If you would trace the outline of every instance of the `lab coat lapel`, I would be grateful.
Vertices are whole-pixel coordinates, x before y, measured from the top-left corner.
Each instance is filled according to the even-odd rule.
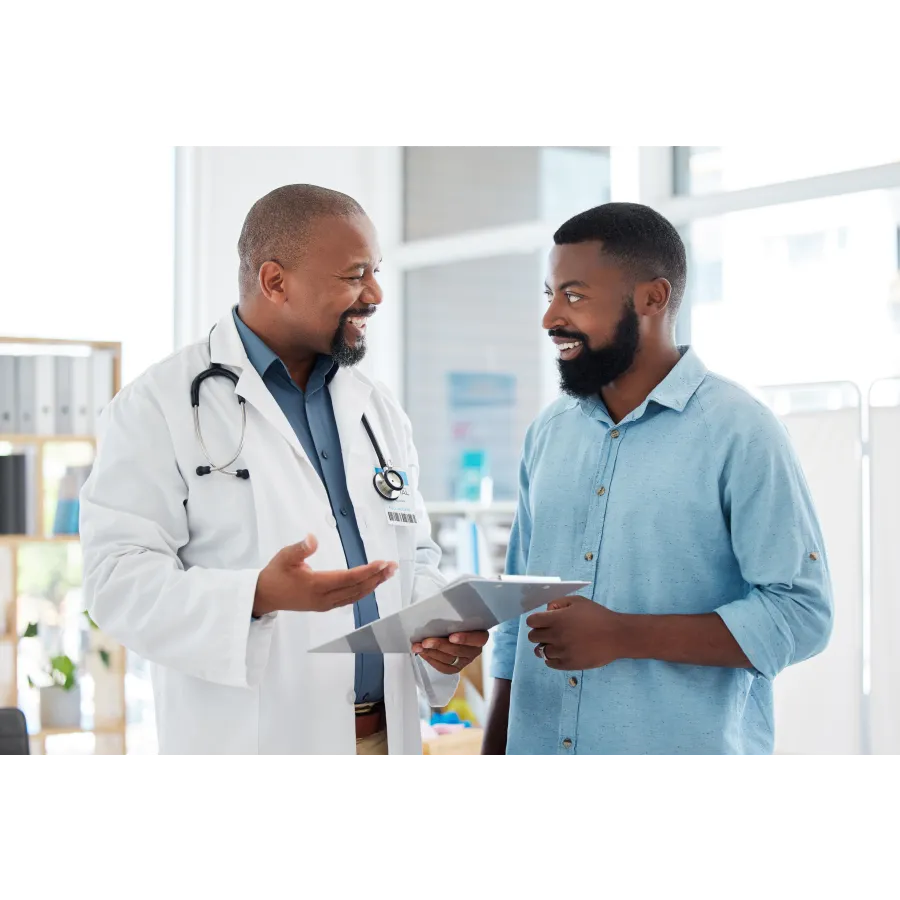
[[[312,471],[315,476],[315,481],[321,483],[315,468],[309,460],[295,432],[277,402],[248,358],[233,319],[231,311],[217,323],[210,337],[211,361],[238,370],[240,374],[234,392],[245,399],[281,436],[289,445],[294,452]]]
[[[372,385],[361,378],[352,369],[339,369],[330,383],[329,388],[345,466],[347,466],[356,444],[361,439],[366,439],[362,422],[362,418],[373,389]]]
[[[395,529],[386,523],[387,502],[379,498],[372,484],[376,456],[362,423],[362,417],[369,406],[368,418],[386,456],[390,459],[391,451],[385,440],[381,421],[371,408],[373,385],[352,370],[340,370],[329,385],[339,433],[348,486],[368,559],[398,560],[398,553]],[[380,616],[384,617],[400,609],[402,601],[400,589],[401,576],[399,574],[377,588],[375,593]]]

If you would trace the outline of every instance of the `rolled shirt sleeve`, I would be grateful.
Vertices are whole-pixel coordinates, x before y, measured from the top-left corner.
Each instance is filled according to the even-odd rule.
[[[735,440],[724,476],[723,507],[730,520],[733,550],[748,588],[747,594],[716,609],[754,668],[769,680],[789,665],[810,658],[825,649],[833,624],[833,601],[830,577],[822,535],[810,493],[784,426],[766,410],[750,437],[743,435]]]

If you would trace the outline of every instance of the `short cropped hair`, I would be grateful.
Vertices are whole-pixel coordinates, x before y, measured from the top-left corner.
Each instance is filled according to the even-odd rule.
[[[676,315],[685,291],[687,271],[686,250],[678,231],[667,219],[649,207],[634,203],[607,203],[576,215],[560,227],[554,235],[554,242],[559,245],[596,241],[602,244],[601,253],[621,266],[639,282],[661,277],[669,281],[672,289],[669,304],[670,316]]]
[[[245,218],[238,243],[240,296],[252,293],[261,265],[267,261],[273,260],[286,267],[296,264],[303,256],[317,221],[330,216],[349,217],[365,214],[360,204],[352,198],[340,192],[309,184],[294,184],[277,188],[256,201]]]

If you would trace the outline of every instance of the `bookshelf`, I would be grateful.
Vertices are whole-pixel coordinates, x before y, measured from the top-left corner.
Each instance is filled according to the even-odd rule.
[[[0,706],[18,706],[28,719],[32,753],[42,754],[62,747],[64,752],[122,753],[126,751],[125,650],[103,635],[83,614],[81,591],[81,552],[77,530],[77,494],[96,453],[96,416],[121,387],[121,345],[114,342],[0,337],[0,558]],[[67,659],[74,663],[74,688],[68,691],[49,680],[54,659],[57,679],[62,681]]]

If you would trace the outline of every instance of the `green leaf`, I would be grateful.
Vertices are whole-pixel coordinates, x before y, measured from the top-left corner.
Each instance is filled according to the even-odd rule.
[[[30,676],[27,676],[27,680],[28,684],[31,688],[35,688],[36,686]]]
[[[35,637],[38,636],[38,622],[29,623],[22,637],[25,638]]]
[[[84,609],[83,614],[89,623],[91,628],[94,629],[99,630],[99,626],[93,621],[88,611]]]
[[[62,655],[51,658],[50,662],[51,668],[51,674],[55,682],[61,686],[64,690],[70,690],[75,687],[76,681],[76,670],[75,663],[66,655]]]
[[[104,666],[109,670],[111,662],[111,657],[110,652],[104,649],[100,649],[98,652],[101,660]]]

